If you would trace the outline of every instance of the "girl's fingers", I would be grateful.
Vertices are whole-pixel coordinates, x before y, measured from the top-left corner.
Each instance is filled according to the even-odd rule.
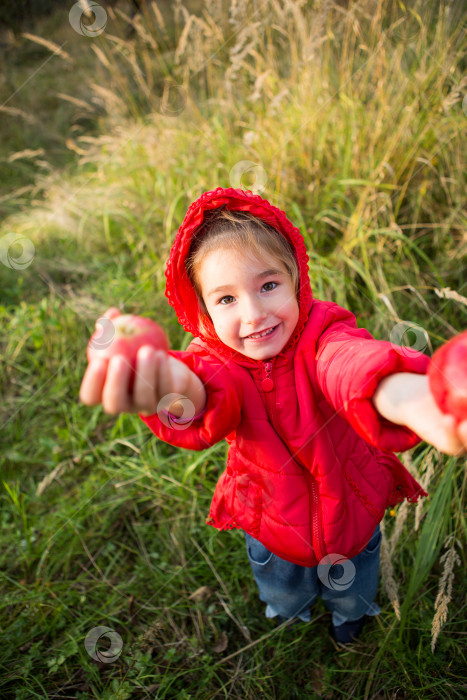
[[[158,363],[158,399],[159,401],[169,394],[173,392],[173,382],[171,366],[171,358],[165,351],[157,351]]]
[[[136,365],[136,375],[133,392],[133,402],[136,409],[145,415],[151,415],[156,412],[157,404],[156,400],[157,392],[157,362],[156,351],[150,346],[143,346],[138,351]]]
[[[79,395],[80,400],[85,404],[89,406],[100,404],[107,371],[107,360],[96,359],[87,366],[81,385]]]
[[[116,355],[108,361],[107,375],[102,395],[102,404],[106,413],[112,414],[132,412],[132,403],[129,392],[129,382],[131,370],[131,366],[127,359],[122,355]]]
[[[179,417],[185,417],[185,414],[190,414],[189,417],[193,416],[192,410],[194,407],[191,399],[187,396],[190,380],[190,371],[183,362],[169,355],[164,353],[165,360],[165,364],[161,369],[160,377],[161,381],[159,386],[161,398],[165,399],[162,408]]]
[[[456,452],[457,456],[460,456],[467,453],[467,420],[457,422],[457,425],[454,420],[454,431],[457,439],[459,443],[459,447]]]
[[[455,420],[453,416],[449,414],[443,414],[442,417],[442,424],[444,429],[450,433],[454,433],[455,431]]]
[[[158,405],[159,410],[173,412],[177,415],[180,415],[180,408],[176,408],[179,395],[177,391],[176,383],[177,360],[163,351],[158,351]]]
[[[463,443],[466,449],[467,449],[467,420],[463,420],[458,426],[458,432],[459,436]]]
[[[442,430],[441,428],[440,440],[441,444],[439,446],[435,445],[439,450],[448,454],[456,456],[459,456],[466,453],[467,447],[467,431],[465,430],[466,422],[456,425],[456,419],[451,414],[443,414],[441,420]]]

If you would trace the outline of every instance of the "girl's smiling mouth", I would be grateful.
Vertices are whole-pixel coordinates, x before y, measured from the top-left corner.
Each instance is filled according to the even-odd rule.
[[[274,335],[279,325],[278,323],[277,325],[256,333],[250,335],[243,338],[243,340],[250,340],[259,341],[267,339]]]

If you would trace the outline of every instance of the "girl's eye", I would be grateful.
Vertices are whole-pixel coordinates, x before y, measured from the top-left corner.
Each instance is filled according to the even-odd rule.
[[[271,281],[266,283],[262,286],[265,287],[268,285],[275,285],[275,286],[271,288],[274,289],[277,284],[276,282]],[[266,291],[270,291],[272,290],[268,290]]]
[[[271,291],[277,287],[278,283],[273,281],[271,281],[266,283],[263,285],[263,289],[269,285],[275,285],[271,288],[265,290],[267,291]],[[227,299],[231,299],[235,298],[231,295],[227,295],[219,299],[217,303],[222,305],[226,305],[227,304],[223,304],[224,300]]]
[[[272,290],[276,288],[278,284],[278,282],[266,282],[263,284],[263,288],[268,286],[266,285],[271,284],[275,286],[271,288],[273,289],[266,289],[267,292],[272,292]],[[217,303],[223,305],[221,306],[225,306],[226,305],[221,303],[226,299],[233,299],[233,297],[231,294],[227,294],[225,297],[221,297],[218,301]]]

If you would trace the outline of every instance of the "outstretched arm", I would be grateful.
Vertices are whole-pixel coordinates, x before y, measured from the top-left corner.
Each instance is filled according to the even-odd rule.
[[[90,362],[83,378],[80,390],[80,400],[87,405],[95,405],[101,403],[105,412],[110,414],[127,413],[139,413],[150,416],[156,412],[162,399],[166,399],[163,403],[163,409],[178,418],[184,414],[184,404],[177,397],[190,401],[196,415],[202,412],[206,403],[206,393],[203,383],[193,371],[182,362],[162,351],[147,345],[140,348],[137,355],[136,374],[132,391],[129,390],[131,368],[124,356],[117,355],[109,359],[97,359]],[[121,313],[117,309],[111,308],[106,313],[107,318],[114,318]]]
[[[412,430],[422,439],[444,453],[457,456],[467,454],[467,420],[457,423],[453,416],[442,413],[438,407],[430,391],[427,375],[404,372],[399,372],[391,375],[383,379],[379,384],[373,396],[373,403],[378,413],[388,420],[398,425],[403,425]]]
[[[107,413],[137,413],[157,437],[173,445],[194,450],[203,450],[222,440],[235,430],[242,417],[243,391],[241,382],[235,378],[225,363],[207,358],[196,352],[190,352],[190,345],[186,351],[160,351],[146,345],[140,348],[137,355],[136,374],[133,389],[129,388],[130,366],[124,357],[116,355],[107,360],[91,360],[87,368],[80,388],[80,398],[87,405],[101,404]],[[105,314],[109,319],[119,315],[119,309],[111,308]]]

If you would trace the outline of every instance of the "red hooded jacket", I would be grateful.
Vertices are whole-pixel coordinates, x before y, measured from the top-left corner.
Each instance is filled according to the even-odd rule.
[[[207,522],[220,529],[241,528],[283,559],[308,567],[317,565],[328,552],[351,558],[364,549],[386,508],[406,498],[413,502],[426,494],[392,452],[408,450],[421,440],[410,429],[391,423],[378,414],[371,399],[380,381],[389,374],[400,372],[425,373],[430,359],[422,353],[374,339],[368,331],[357,327],[355,316],[335,303],[313,299],[308,274],[308,257],[302,236],[281,210],[249,191],[219,188],[203,194],[191,205],[175,239],[166,268],[166,295],[185,330],[195,336],[186,351],[170,351],[171,355],[187,364],[203,381],[207,395],[207,406],[201,415],[185,425],[170,427],[156,415],[139,416],[159,438],[173,445],[200,451],[225,438],[229,445],[227,465],[216,486]],[[198,328],[198,300],[184,267],[194,232],[202,222],[204,212],[224,205],[227,209],[247,211],[271,225],[293,244],[300,272],[299,318],[294,332],[280,354],[265,361],[251,359],[226,346],[217,337],[211,323],[211,333],[203,335]]]

